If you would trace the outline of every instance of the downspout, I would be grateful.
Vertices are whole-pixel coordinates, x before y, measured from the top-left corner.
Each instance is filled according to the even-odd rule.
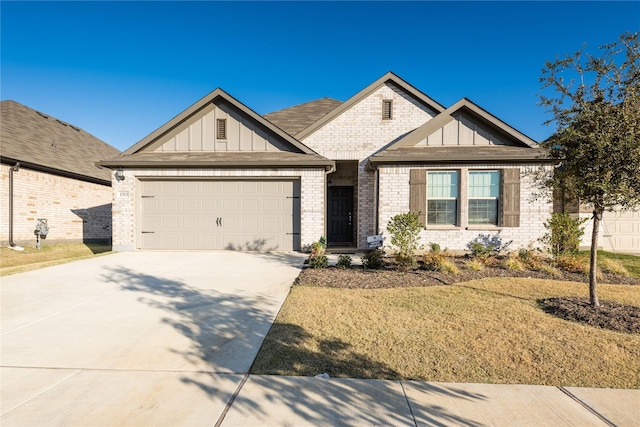
[[[20,167],[20,163],[18,161],[15,165],[10,168],[9,173],[9,248],[18,251],[22,251],[25,249],[16,245],[13,241],[13,173],[18,172]]]

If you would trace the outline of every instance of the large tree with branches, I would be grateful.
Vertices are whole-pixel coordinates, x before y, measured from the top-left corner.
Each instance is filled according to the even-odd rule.
[[[591,306],[600,306],[596,290],[596,267],[599,227],[605,211],[636,209],[640,206],[640,49],[639,34],[624,33],[615,42],[599,47],[597,54],[589,53],[584,46],[581,50],[546,62],[540,78],[542,85],[541,103],[552,116],[545,124],[556,124],[556,133],[542,144],[548,151],[548,155],[558,163],[553,172],[539,177],[539,183],[545,188],[560,189],[580,203],[589,205],[592,210],[593,227],[591,241],[589,284]]]

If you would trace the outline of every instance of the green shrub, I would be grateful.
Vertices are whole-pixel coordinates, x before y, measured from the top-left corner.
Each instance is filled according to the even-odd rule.
[[[384,265],[384,251],[380,249],[376,249],[368,252],[360,259],[362,259],[363,267],[366,269],[381,269]]]
[[[311,252],[308,259],[308,263],[309,267],[314,268],[324,268],[328,267],[328,260],[325,254],[326,246],[326,240],[321,236],[320,240],[311,244]]]
[[[540,239],[541,242],[548,246],[550,251],[554,257],[565,255],[572,255],[578,252],[580,242],[584,233],[584,227],[581,226],[588,219],[584,218],[573,218],[567,213],[553,213],[550,219],[543,224],[548,231]]]
[[[339,268],[345,269],[350,268],[352,263],[352,259],[349,255],[343,254],[339,255],[337,264],[335,265]]]
[[[499,232],[493,235],[489,234],[480,234],[466,245],[469,250],[470,250],[472,257],[484,260],[488,259],[489,257],[498,255],[502,252],[506,251],[512,242],[513,241],[503,242]]]
[[[328,266],[328,260],[326,255],[322,255],[318,256],[310,257],[308,261],[308,264],[310,268],[327,268]]]
[[[402,214],[398,214],[391,218],[387,225],[387,229],[391,236],[390,240],[395,249],[395,260],[398,265],[405,268],[416,266],[415,254],[416,250],[420,248],[419,241],[419,234],[424,225],[420,223],[418,214],[409,212]]]
[[[443,250],[441,248],[440,244],[439,244],[435,242],[431,242],[428,244],[430,251],[430,252],[434,252],[436,253],[443,252]],[[444,251],[446,252],[447,250],[445,247]]]

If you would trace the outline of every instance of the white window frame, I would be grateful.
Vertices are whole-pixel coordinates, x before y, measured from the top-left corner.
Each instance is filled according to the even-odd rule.
[[[432,226],[457,227],[459,224],[460,200],[460,180],[461,172],[458,170],[433,170],[427,171],[427,175],[426,216],[425,218],[427,226]],[[454,201],[455,203],[453,222],[447,221],[445,222],[429,221],[429,219],[433,214],[429,207],[429,201]],[[438,196],[430,194],[435,175],[452,174],[455,176],[455,197],[450,196]]]
[[[470,226],[478,226],[489,225],[498,226],[500,222],[500,203],[502,195],[501,192],[501,171],[494,169],[488,169],[486,170],[470,170],[468,173],[468,196],[467,201],[468,219],[467,221]],[[495,208],[495,221],[477,221],[472,219],[472,201],[493,201]],[[488,184],[495,187],[495,192],[492,193],[491,189],[489,189],[489,194],[475,196],[472,187],[474,183],[473,174],[486,174],[488,173],[497,175],[497,180]]]

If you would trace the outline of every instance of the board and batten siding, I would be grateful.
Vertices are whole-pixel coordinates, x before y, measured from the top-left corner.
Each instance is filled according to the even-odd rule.
[[[243,118],[241,114],[225,103],[211,104],[200,110],[198,114],[186,121],[171,133],[170,137],[162,138],[151,147],[152,151],[159,152],[258,152],[290,151],[291,149],[288,144],[274,136],[270,136],[260,125],[247,118]],[[226,120],[226,139],[218,139],[216,128],[218,118]]]
[[[498,134],[478,120],[466,113],[459,111],[453,114],[453,120],[440,127],[414,146],[431,146],[454,145],[468,146],[473,145],[519,145]]]

